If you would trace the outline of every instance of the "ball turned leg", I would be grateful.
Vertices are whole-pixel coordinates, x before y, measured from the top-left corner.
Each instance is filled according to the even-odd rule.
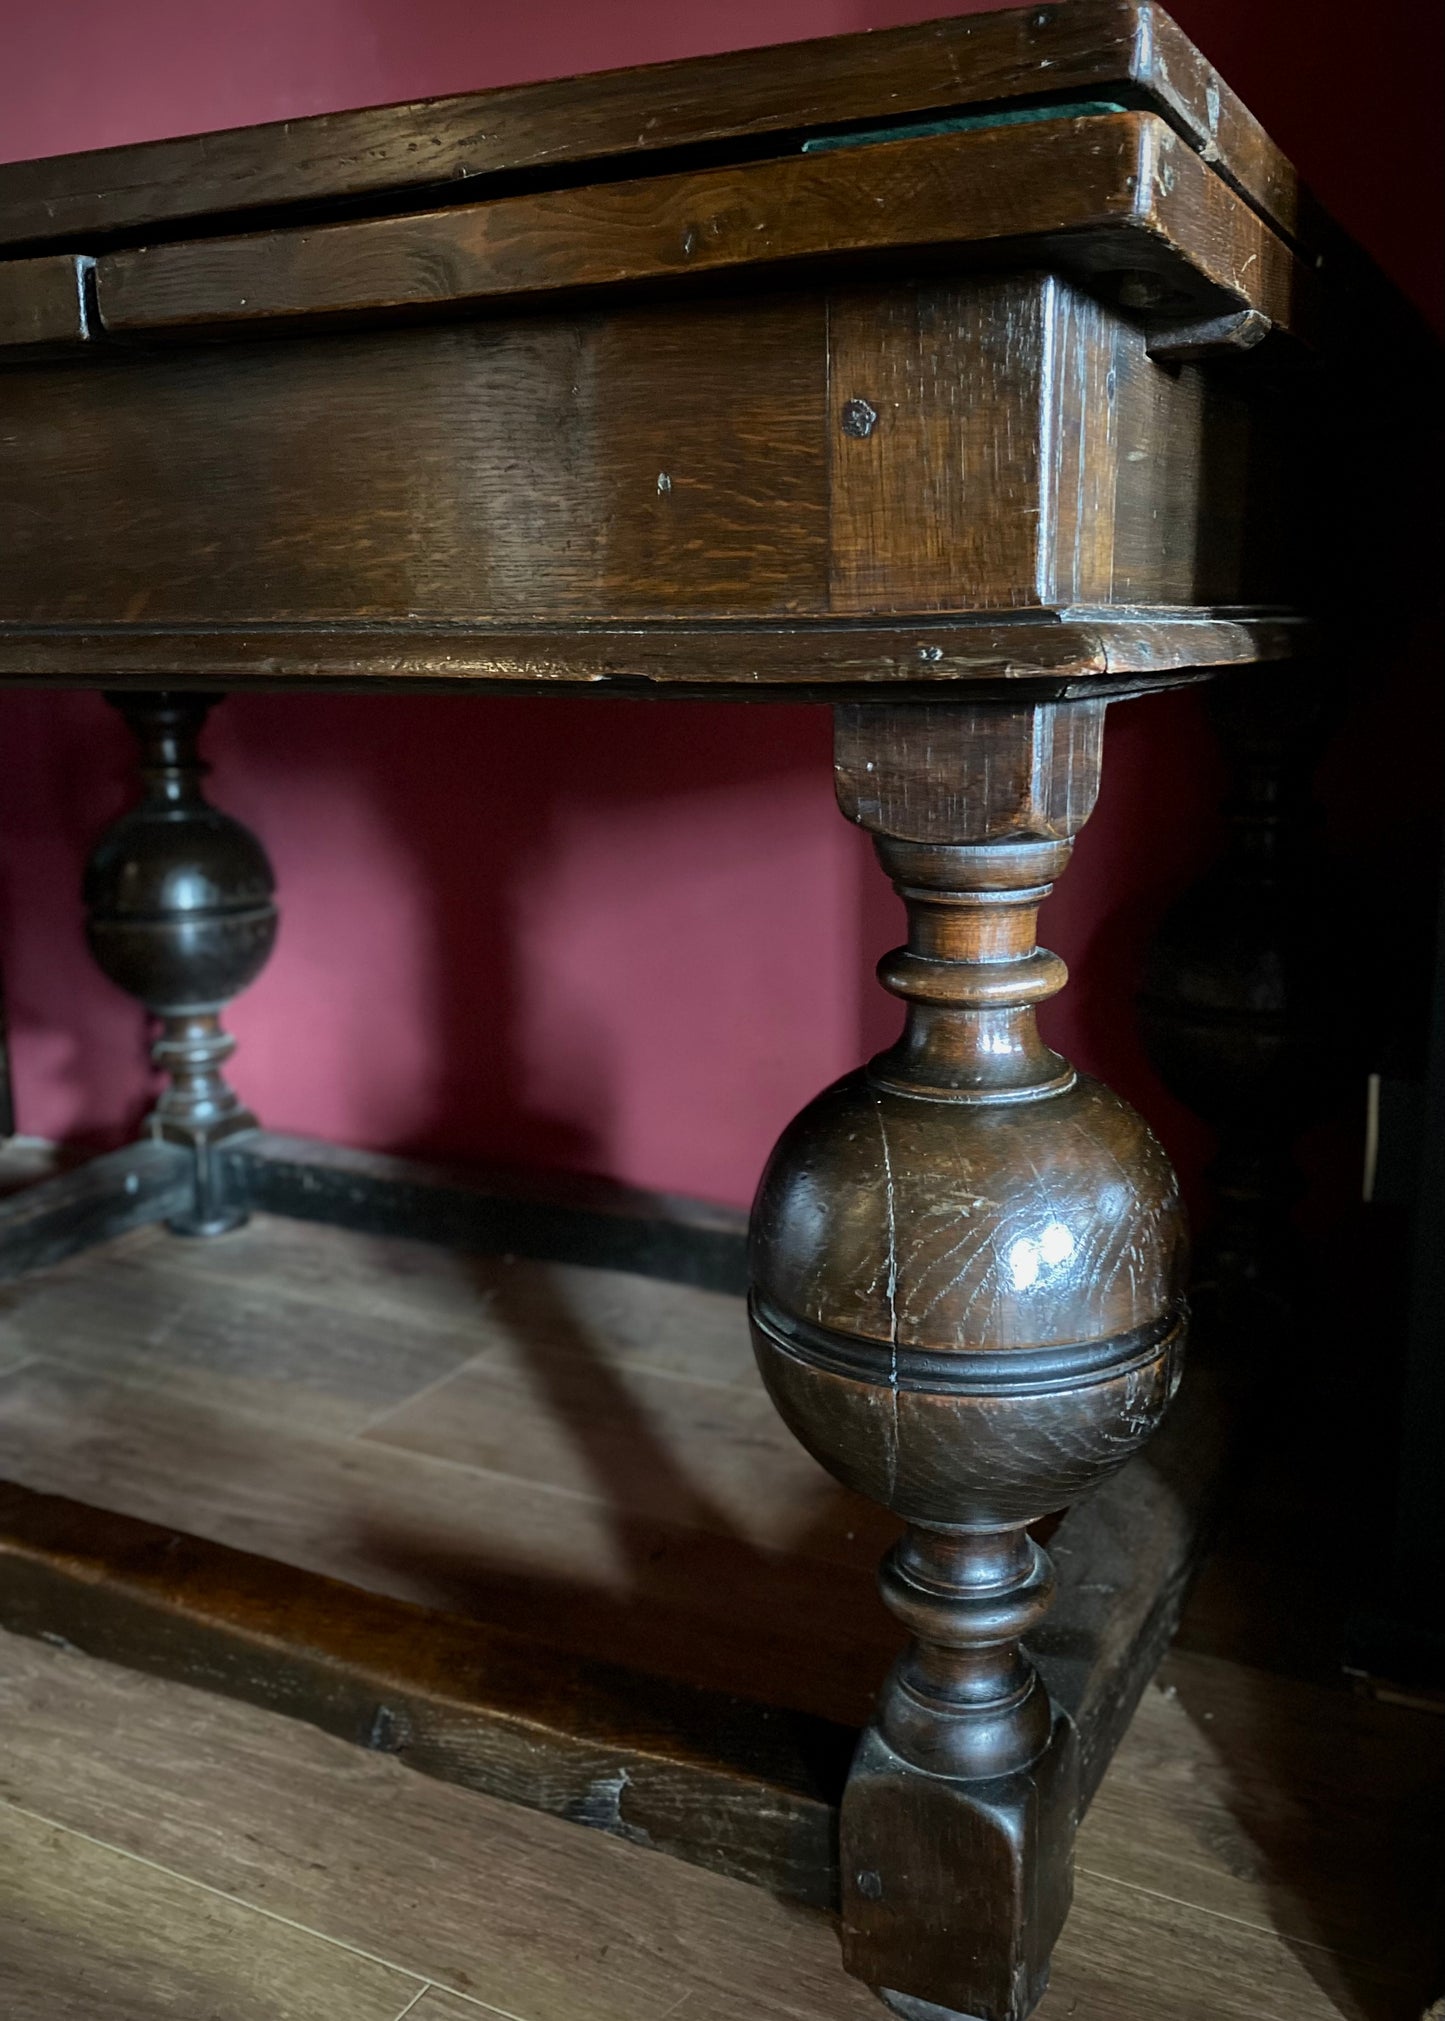
[[[882,1569],[883,1598],[911,1635],[858,1748],[840,1815],[844,1963],[909,2021],[1025,2021],[1040,1997],[1069,1902],[1078,1792],[1075,1736],[1021,1646],[1050,1603],[1051,1568],[1028,1528],[1113,1473],[1148,1440],[1177,1385],[1183,1334],[1184,1227],[1173,1172],[1141,1118],[1042,1044],[1034,1008],[1065,983],[1064,964],[1035,944],[1036,911],[1063,867],[1097,793],[1103,702],[1026,704],[847,706],[837,710],[837,785],[842,811],[867,829],[909,912],[908,944],[883,959],[879,978],[908,1008],[898,1044],[822,1094],[783,1134],[761,1182],[752,1220],[751,1309],[755,1345],[768,1390],[801,1442],[842,1481],[898,1514],[909,1527]]]
[[[228,1195],[216,1146],[257,1123],[225,1080],[223,1068],[236,1046],[219,1021],[223,1007],[259,974],[273,947],[277,924],[273,874],[263,848],[246,828],[206,802],[201,783],[208,768],[198,755],[198,736],[213,701],[206,696],[162,693],[110,696],[139,741],[142,799],[104,834],[92,855],[84,878],[88,941],[102,971],[161,1021],[152,1056],[169,1081],[147,1123],[151,1134],[189,1149],[195,1160],[195,1205],[169,1223],[176,1232],[200,1236],[221,1233],[245,1220],[244,1208]]]

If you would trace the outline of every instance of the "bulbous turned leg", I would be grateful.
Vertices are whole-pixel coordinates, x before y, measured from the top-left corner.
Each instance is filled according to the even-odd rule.
[[[143,798],[107,831],[92,854],[85,877],[88,941],[103,972],[161,1021],[152,1056],[169,1081],[147,1123],[152,1134],[192,1151],[196,1177],[195,1206],[169,1223],[177,1233],[210,1236],[235,1226],[246,1217],[240,1203],[228,1197],[216,1146],[256,1124],[221,1071],[236,1047],[219,1022],[222,1008],[261,971],[274,943],[277,922],[272,869],[260,844],[246,828],[206,802],[201,783],[208,768],[199,757],[198,737],[213,700],[199,695],[160,693],[110,696],[139,741]]]
[[[784,1417],[806,1447],[842,1481],[902,1516],[909,1528],[882,1570],[883,1597],[911,1635],[859,1746],[842,1807],[840,1856],[845,1964],[910,2021],[1024,2021],[1042,1994],[1071,1893],[1072,1843],[1079,1802],[1075,1735],[1029,1663],[1022,1642],[1049,1605],[1051,1570],[1028,1528],[1115,1472],[1148,1439],[1177,1385],[1183,1336],[1184,1227],[1173,1173],[1140,1117],[1043,1045],[1034,1007],[1064,984],[1064,964],[1035,945],[1036,914],[1095,800],[1104,704],[1082,703],[843,707],[837,711],[837,785],[843,811],[868,829],[909,913],[909,941],[880,964],[880,980],[908,1006],[899,1043],[822,1094],[785,1132],[760,1183],[751,1233],[752,1331],[763,1376]]]

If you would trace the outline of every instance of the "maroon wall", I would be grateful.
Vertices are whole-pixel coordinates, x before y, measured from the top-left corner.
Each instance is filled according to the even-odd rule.
[[[215,796],[263,835],[280,874],[284,930],[272,967],[234,1011],[238,1084],[269,1125],[377,1147],[570,1166],[743,1202],[769,1144],[791,1112],[890,1030],[890,1007],[868,980],[872,961],[896,934],[895,907],[860,840],[833,812],[826,713],[818,709],[605,701],[241,695],[220,712],[210,736]],[[535,0],[525,9],[437,0],[241,0],[214,10],[187,0],[0,0],[0,159],[32,155],[923,17],[938,9],[890,0]],[[100,1140],[130,1128],[148,1097],[139,1013],[92,972],[82,944],[77,892],[86,847],[128,792],[124,739],[95,695],[0,695],[0,944],[9,1001],[21,1129]],[[1143,935],[1212,848],[1218,778],[1192,697],[1136,702],[1112,712],[1104,797],[1045,925],[1081,985],[1049,1013],[1053,1040],[1142,1105],[1192,1175],[1206,1146],[1201,1130],[1160,1090],[1138,1052],[1128,998]],[[1397,192],[1420,163],[1432,5],[1386,0],[1362,38],[1353,13],[1296,0],[1182,0],[1175,10],[1348,223],[1437,312],[1441,281]]]

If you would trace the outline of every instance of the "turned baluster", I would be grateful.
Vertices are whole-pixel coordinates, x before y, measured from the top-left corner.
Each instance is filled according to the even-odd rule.
[[[837,712],[837,789],[844,813],[868,829],[909,913],[909,941],[880,964],[880,980],[908,1006],[898,1044],[822,1094],[784,1133],[760,1185],[752,1226],[752,1319],[760,1368],[782,1415],[809,1450],[842,1481],[903,1517],[908,1531],[883,1565],[883,1596],[911,1634],[858,1748],[840,1816],[844,1960],[902,2016],[1022,2021],[1040,1997],[1071,1892],[1071,1848],[1079,1801],[1076,1738],[1029,1662],[1022,1642],[1049,1606],[1051,1570],[1028,1528],[1115,1471],[1149,1438],[1177,1384],[1183,1333],[1183,1216],[1169,1162],[1137,1114],[1042,1044],[1034,1008],[1064,984],[1064,964],[1035,944],[1036,914],[1096,796],[1104,704],[843,706]]]
[[[189,1149],[195,1159],[195,1205],[169,1223],[176,1232],[209,1236],[235,1226],[245,1218],[242,1204],[229,1196],[216,1146],[256,1124],[222,1072],[236,1045],[220,1024],[220,1011],[260,972],[273,946],[277,924],[273,873],[262,846],[244,826],[207,803],[201,786],[208,768],[199,756],[198,737],[213,700],[201,695],[155,693],[111,696],[139,743],[143,798],[103,835],[86,867],[85,890],[88,943],[102,971],[161,1021],[152,1057],[169,1079],[146,1125],[153,1135]]]

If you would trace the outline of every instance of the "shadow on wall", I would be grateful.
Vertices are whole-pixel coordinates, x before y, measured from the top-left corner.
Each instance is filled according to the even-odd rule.
[[[0,746],[5,754],[0,796],[0,957],[9,1023],[17,1128],[23,1133],[105,1146],[134,1134],[157,1086],[146,1065],[143,1014],[104,981],[92,962],[84,940],[80,893],[87,852],[96,835],[136,797],[129,734],[96,694],[11,692],[0,697]]]
[[[827,711],[546,698],[241,695],[218,709],[204,735],[215,799],[261,834],[278,868],[283,932],[270,969],[233,1009],[237,1084],[270,1126],[401,1152],[597,1170],[640,1183],[744,1202],[781,1123],[858,1055],[856,888],[865,846],[833,811]],[[84,948],[78,895],[86,848],[131,793],[127,739],[97,696],[20,696],[0,703],[19,782],[4,808],[5,945],[23,1130],[105,1140],[131,1129],[149,1100],[140,1012],[94,973]]]
[[[278,868],[283,930],[271,967],[231,1011],[237,1085],[270,1127],[401,1153],[602,1172],[631,1182],[745,1205],[781,1125],[834,1077],[893,1039],[900,1010],[872,981],[873,962],[901,936],[901,910],[862,835],[840,820],[833,803],[827,710],[560,698],[250,695],[218,707],[204,735],[216,800],[260,833]],[[152,1098],[141,1012],[97,974],[84,947],[79,891],[87,848],[134,792],[128,736],[97,695],[7,694],[0,703],[11,767],[0,817],[3,944],[22,1130],[100,1143],[130,1135]],[[1075,985],[1044,1014],[1050,1043],[1127,1095],[1152,1120],[1195,1192],[1207,1133],[1164,1092],[1139,1050],[1132,991],[1146,933],[1208,857],[1218,779],[1195,697],[1183,694],[1113,709],[1102,802],[1043,921],[1043,938],[1071,963]]]
[[[897,906],[860,843],[831,812],[824,713],[589,702],[246,696],[221,712],[210,735],[218,797],[263,834],[281,872],[284,929],[274,965],[236,1009],[239,1084],[269,1122],[371,1145],[594,1165],[635,1181],[743,1201],[778,1126],[826,1081],[892,1036],[897,1011],[867,979],[870,962],[897,938]],[[550,0],[511,13],[457,0],[260,0],[216,11],[159,0],[73,0],[63,9],[11,9],[0,89],[0,156],[21,157],[755,43],[980,10],[965,0],[838,0],[632,0],[614,9]],[[0,696],[7,759],[0,799],[0,888],[22,1128],[101,1140],[131,1129],[149,1099],[138,1014],[91,970],[81,936],[78,890],[86,849],[129,794],[123,734],[93,695]],[[1432,0],[1386,0],[1364,35],[1343,0],[1262,10],[1254,0],[1173,0],[1173,10],[1300,163],[1309,182],[1438,315],[1439,253],[1413,202],[1424,135],[1439,136]],[[1102,801],[1042,926],[1075,971],[1075,986],[1045,1016],[1052,1042],[1125,1092],[1157,1125],[1188,1179],[1199,1167],[1205,1134],[1157,1085],[1136,1044],[1131,993],[1143,936],[1202,862],[1213,759],[1187,730],[1199,703],[1186,695],[1113,710]]]
[[[1168,1092],[1143,1053],[1135,1002],[1147,943],[1172,903],[1197,880],[1219,849],[1220,757],[1198,692],[1183,691],[1113,705],[1108,712],[1100,801],[1076,844],[1072,861],[1040,915],[1039,941],[1065,959],[1071,972],[1068,988],[1040,1011],[1045,1040],[1082,1070],[1111,1085],[1145,1116],[1178,1167],[1192,1215],[1207,1211],[1201,1175],[1212,1149],[1212,1133]],[[901,940],[905,925],[902,907],[870,855],[858,887],[863,991],[860,1008],[861,1055],[890,1045],[900,1026],[900,1008],[870,978],[877,959]]]
[[[1167,1090],[1142,1050],[1137,1005],[1143,963],[1151,939],[1172,903],[1196,882],[1219,851],[1221,839],[1219,806],[1224,780],[1221,754],[1199,691],[1186,690],[1113,704],[1108,711],[1100,798],[1076,845],[1071,866],[1040,913],[1040,941],[1066,959],[1072,983],[1040,1016],[1046,1040],[1085,1071],[1113,1087],[1146,1117],[1178,1168],[1191,1216],[1197,1223],[1208,1209],[1201,1175],[1213,1148],[1213,1133]]]

